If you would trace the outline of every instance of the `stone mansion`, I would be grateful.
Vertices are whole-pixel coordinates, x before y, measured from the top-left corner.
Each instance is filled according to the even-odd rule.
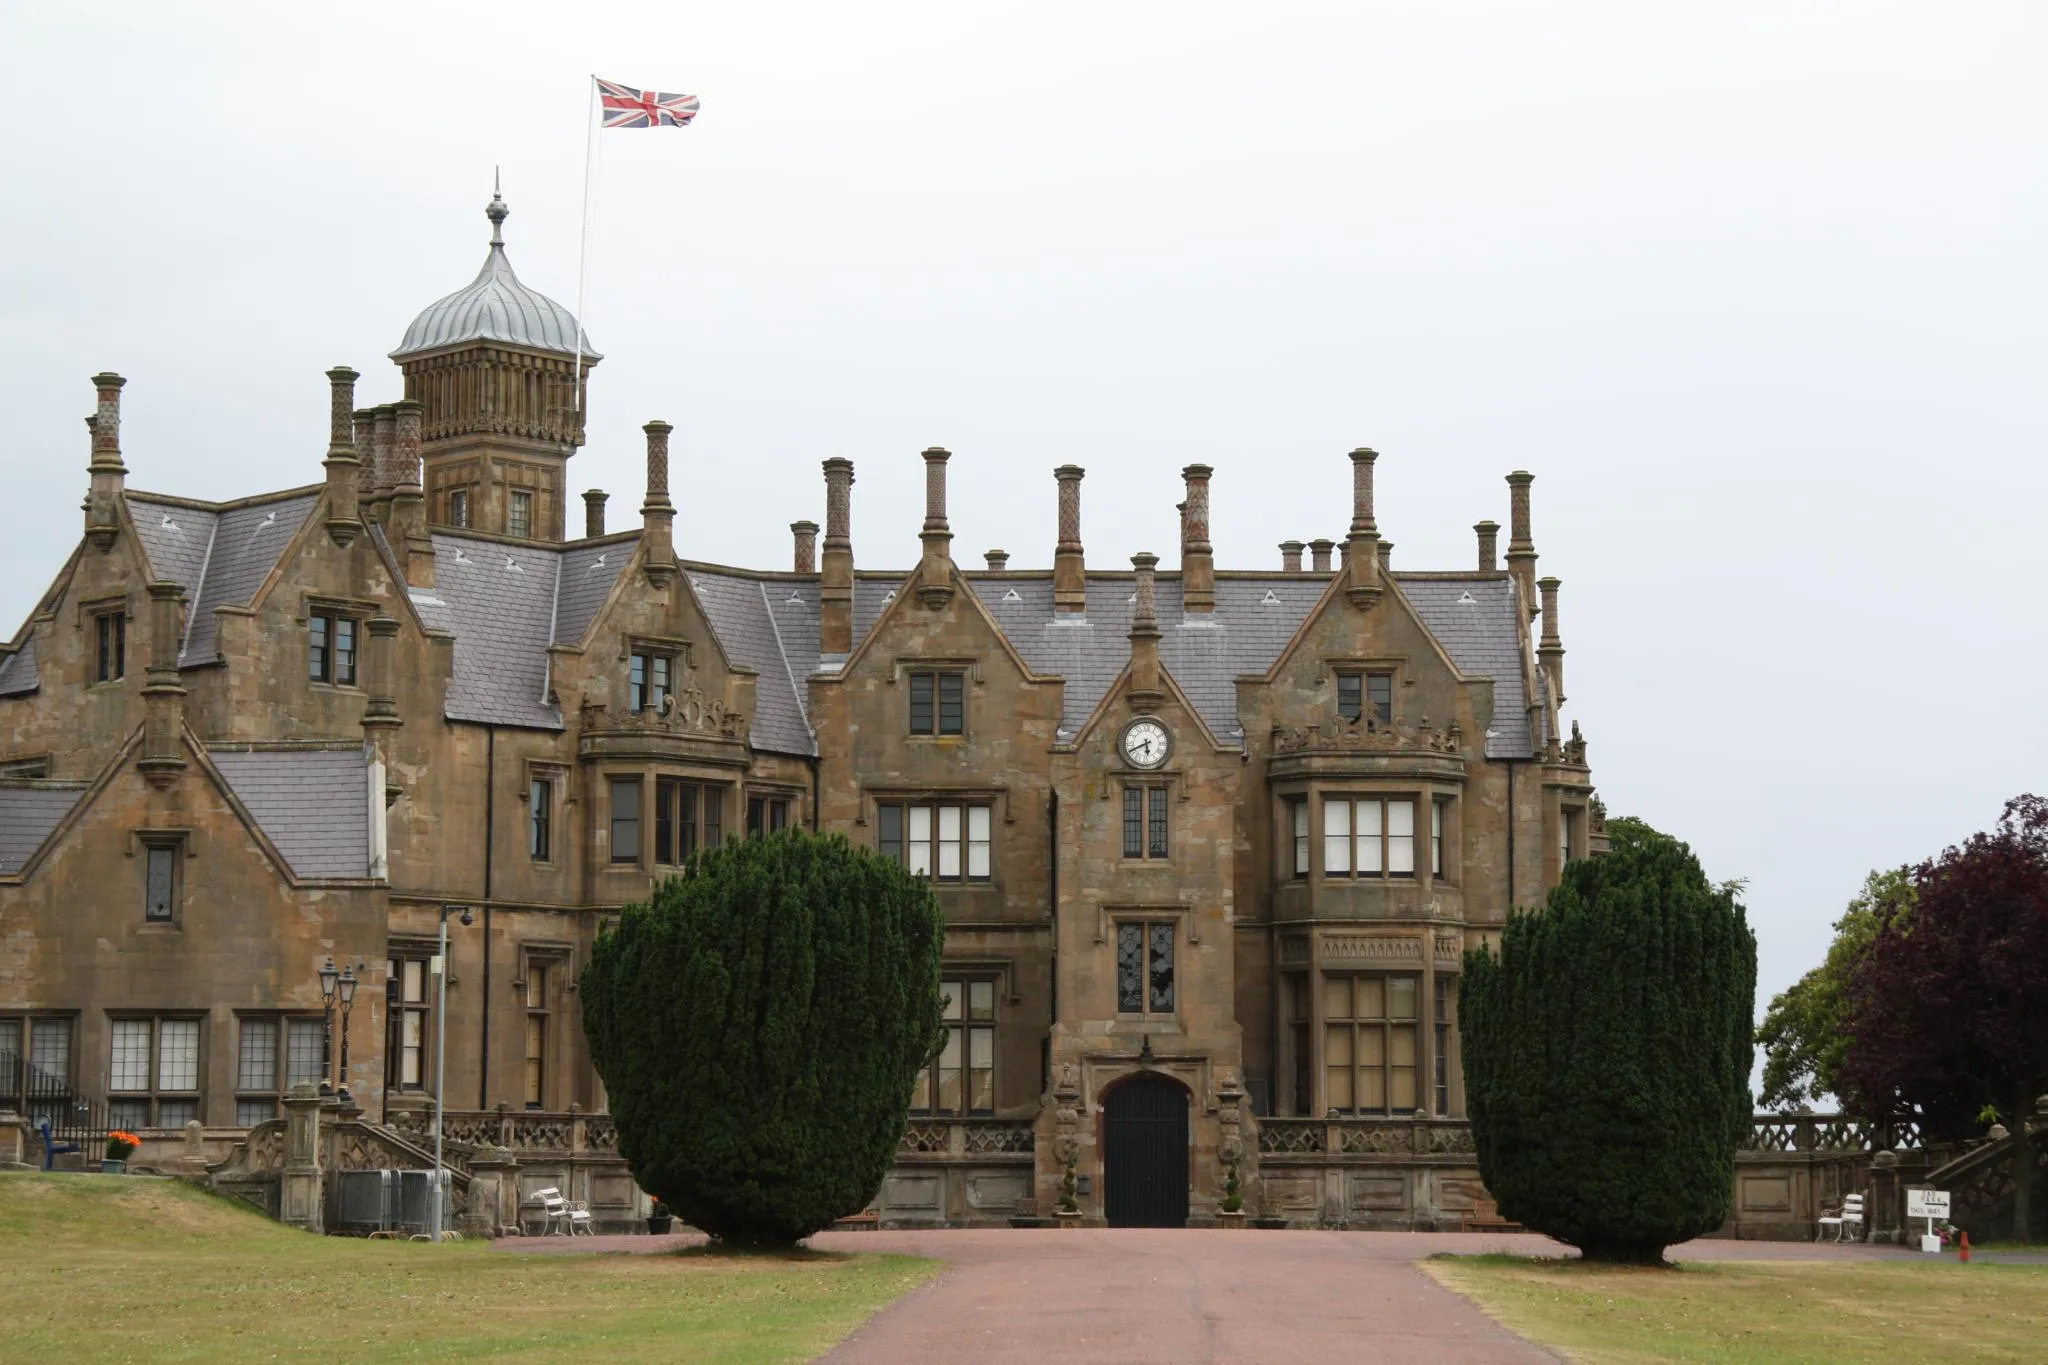
[[[646,491],[632,526],[607,529],[604,492],[569,493],[594,353],[570,313],[513,274],[496,197],[482,272],[416,317],[393,353],[403,397],[360,407],[354,370],[330,370],[331,439],[309,483],[219,503],[136,489],[121,439],[122,376],[97,374],[82,535],[19,631],[0,642],[0,1112],[64,1093],[128,1127],[236,1134],[274,1119],[297,1082],[345,1085],[369,1123],[403,1125],[441,1085],[450,1114],[603,1114],[606,1100],[581,1036],[577,975],[605,921],[705,846],[797,826],[838,833],[929,876],[947,915],[948,1040],[913,1095],[912,1137],[881,1201],[887,1217],[974,1222],[1050,1208],[1070,1157],[1091,1219],[1157,1225],[1213,1212],[1231,1162],[1265,1211],[1342,1208],[1393,1225],[1431,1225],[1483,1200],[1464,1127],[1456,1000],[1462,952],[1554,885],[1564,861],[1605,843],[1578,727],[1565,725],[1557,579],[1537,577],[1528,473],[1508,474],[1508,543],[1482,520],[1472,561],[1442,572],[1394,568],[1374,512],[1374,451],[1350,451],[1351,519],[1341,540],[1286,541],[1271,567],[1220,569],[1211,550],[1212,469],[1188,465],[1176,560],[1083,548],[1081,467],[1050,469],[1058,526],[1050,571],[957,560],[948,523],[946,450],[922,451],[927,502],[919,545],[862,545],[857,568],[853,464],[823,460],[823,525],[798,519],[776,569],[703,564],[673,544],[667,423],[646,424]],[[329,963],[361,988],[328,1036],[321,973]]]

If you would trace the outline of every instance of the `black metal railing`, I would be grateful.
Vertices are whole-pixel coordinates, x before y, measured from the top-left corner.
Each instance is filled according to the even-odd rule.
[[[64,1079],[29,1063],[13,1051],[0,1051],[0,1109],[19,1108],[40,1140],[43,1123],[49,1123],[51,1141],[59,1145],[73,1144],[92,1161],[102,1150],[111,1126],[104,1106],[75,1091]]]

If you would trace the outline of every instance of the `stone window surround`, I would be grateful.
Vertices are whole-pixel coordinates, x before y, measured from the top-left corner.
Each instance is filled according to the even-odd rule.
[[[308,648],[313,617],[318,616],[349,620],[355,624],[351,681],[333,681],[332,651],[334,647],[331,633],[328,643],[329,656],[327,677],[308,676],[309,685],[319,688],[360,694],[366,665],[366,623],[378,613],[380,605],[376,600],[306,592],[301,597],[294,619],[296,625],[308,632]]]
[[[387,943],[386,958],[389,965],[386,1059],[386,1086],[389,1093],[433,1094],[434,1041],[439,1005],[434,966],[439,947],[437,939],[392,936]],[[407,1014],[420,1017],[418,1080],[410,1082],[403,1080],[404,1028]],[[421,999],[412,1002],[404,998],[405,963],[421,962]],[[449,990],[457,988],[460,979],[451,969],[451,962],[440,963]],[[450,937],[451,957],[456,940]]]
[[[240,1112],[244,1106],[267,1102],[272,1106],[272,1117],[281,1117],[276,1106],[294,1081],[290,1071],[290,1036],[293,1024],[318,1026],[323,1023],[323,1015],[304,1011],[251,1009],[234,1011],[236,1059],[235,1068],[235,1104],[237,1112],[236,1127],[241,1127]],[[270,1023],[276,1026],[272,1072],[269,1085],[243,1086],[244,1036],[249,1023]],[[320,1076],[300,1077],[318,1085]],[[325,1065],[325,1045],[323,1040],[321,1066]]]
[[[111,686],[124,680],[127,673],[127,640],[136,617],[129,591],[82,599],[75,605],[74,630],[90,633],[86,642],[86,686],[91,687]],[[122,618],[119,668],[107,679],[99,679],[99,650],[97,638],[97,623],[101,617],[117,613]]]
[[[27,1068],[35,1063],[36,1051],[34,1036],[38,1023],[61,1023],[65,1054],[63,1074],[51,1078],[66,1088],[75,1088],[81,1021],[78,1011],[29,1009],[0,1011],[0,1019],[15,1022],[20,1028],[17,1040],[20,1044],[17,1074],[4,1078],[4,1084],[10,1088],[3,1098],[20,1105],[19,1113],[31,1113],[33,1095],[24,1092],[28,1087]]]
[[[1403,715],[1402,694],[1416,685],[1408,656],[1402,655],[1331,655],[1320,658],[1321,669],[1315,679],[1316,685],[1328,687],[1330,713],[1336,716],[1337,698],[1337,680],[1340,675],[1386,674],[1392,676],[1392,713],[1397,720]]]
[[[898,712],[902,722],[901,733],[908,742],[915,744],[959,744],[972,737],[976,699],[986,686],[982,659],[977,656],[944,656],[900,655],[891,659],[886,681],[891,688],[900,685],[906,690]],[[917,733],[909,728],[909,674],[923,672],[955,672],[963,675],[962,728],[960,734]],[[937,699],[935,694],[934,705],[936,726]]]
[[[550,782],[550,795],[555,807],[549,815],[549,857],[528,859],[532,865],[543,867],[557,867],[567,862],[561,834],[569,825],[568,817],[576,803],[569,786],[572,764],[555,761],[528,759],[525,766],[525,779],[517,798],[521,805],[530,807],[527,813],[529,852],[531,848],[532,795],[536,782]]]
[[[1402,929],[1361,934],[1347,931],[1282,939],[1275,961],[1281,1028],[1275,1046],[1274,1112],[1296,1117],[1323,1115],[1325,1071],[1323,983],[1331,976],[1384,975],[1412,976],[1417,979],[1417,1100],[1437,1117],[1459,1117],[1463,1112],[1462,1047],[1455,1014],[1460,971],[1429,952],[1436,931],[1416,935],[1413,951],[1393,952],[1396,947],[1407,950],[1411,933]],[[1443,1040],[1438,1039],[1434,1014],[1436,983],[1446,981],[1447,1014]],[[1297,1073],[1305,1061],[1312,1107],[1304,1113],[1296,1104]],[[1449,1098],[1441,1103],[1435,1080],[1441,1054]],[[1335,953],[1332,947],[1347,945],[1367,950],[1361,953]]]
[[[0,781],[21,781],[50,780],[51,759],[47,753],[36,754],[19,754],[0,759]]]
[[[1290,780],[1275,790],[1269,818],[1273,819],[1276,880],[1347,886],[1443,886],[1456,888],[1461,884],[1463,803],[1460,787],[1427,778],[1326,776]],[[1411,800],[1415,802],[1415,871],[1413,876],[1378,874],[1324,876],[1322,808],[1324,798],[1349,799]],[[1295,873],[1294,811],[1298,802],[1308,810],[1308,872]],[[1431,818],[1435,809],[1442,809],[1445,874],[1431,872]]]
[[[1127,773],[1116,785],[1117,803],[1114,828],[1120,863],[1129,866],[1166,866],[1172,862],[1177,841],[1171,827],[1171,807],[1175,802],[1188,800],[1187,792],[1177,773]],[[1132,854],[1127,838],[1129,792],[1143,792],[1140,802],[1140,852]],[[1163,805],[1164,833],[1164,848],[1155,854],[1151,837],[1155,804]],[[1108,783],[1103,796],[1108,797]]]
[[[157,933],[182,931],[186,901],[190,883],[181,864],[198,856],[196,832],[188,827],[132,828],[125,852],[126,856],[138,860],[139,896],[144,908],[138,918],[141,931]],[[162,848],[174,849],[171,897],[172,910],[169,919],[149,919],[147,912],[150,851]]]
[[[161,1107],[165,1101],[180,1104],[190,1100],[202,1122],[206,1113],[210,1012],[203,1010],[136,1011],[123,1009],[108,1011],[106,1091],[110,1122],[114,1122],[111,1111],[117,1104],[145,1103],[150,1120],[141,1127],[182,1126],[183,1120],[174,1125],[163,1124]],[[114,1091],[114,1047],[120,1024],[147,1021],[150,1025],[146,1063],[148,1086]],[[173,1022],[195,1024],[195,1050],[192,1062],[195,1088],[167,1088],[163,1083],[164,1024]]]
[[[746,814],[753,800],[784,801],[788,806],[787,828],[803,828],[804,789],[798,785],[750,780],[744,783],[739,804],[742,815],[742,832],[746,826]]]
[[[519,974],[509,983],[525,1019],[543,1015],[547,1021],[543,1026],[539,1101],[525,1100],[527,1107],[544,1109],[561,1072],[560,1061],[562,1031],[556,1022],[568,1007],[563,997],[576,994],[576,981],[573,973],[574,945],[558,940],[523,940],[519,947]],[[536,970],[547,971],[548,997],[536,1004],[526,995]],[[522,1029],[522,1066],[529,1060],[525,1053],[530,1033]],[[526,1088],[522,1079],[522,1095]]]
[[[1110,957],[1111,1020],[1129,1027],[1179,1026],[1185,994],[1183,945],[1194,942],[1191,933],[1193,918],[1191,908],[1181,907],[1156,911],[1132,906],[1104,914]],[[1172,1006],[1160,1010],[1152,1006],[1153,928],[1162,926],[1170,929],[1172,950]],[[1140,1010],[1124,1010],[1121,997],[1121,965],[1122,930],[1133,927],[1140,928]]]
[[[590,779],[596,792],[590,824],[593,842],[592,864],[599,872],[620,875],[647,875],[654,865],[652,848],[658,783],[664,778],[722,790],[720,829],[724,838],[735,828],[731,819],[731,794],[744,778],[743,770],[724,768],[708,769],[687,769],[665,764],[630,766],[608,764],[600,767]],[[614,780],[636,780],[640,783],[639,847],[633,860],[612,861],[611,836],[611,791]],[[602,854],[595,853],[595,840],[601,833],[604,843]]]
[[[983,970],[958,970],[949,963],[942,967],[941,996],[951,996],[945,1020],[949,1046],[957,1046],[955,1069],[959,1074],[961,1102],[950,1109],[936,1102],[944,1082],[942,1074],[935,1073],[934,1066],[944,1060],[943,1052],[920,1070],[912,1093],[910,1112],[913,1116],[945,1118],[995,1114],[997,1050],[995,1041],[1000,1022],[999,1010],[1005,1002],[1000,979]],[[988,1106],[975,1108],[971,1103],[973,1071],[984,1069],[974,1065],[977,1037],[986,1037],[988,1044]],[[990,1013],[985,1019],[972,1018],[972,988],[983,983],[991,987]],[[957,995],[945,990],[949,986],[961,988]]]

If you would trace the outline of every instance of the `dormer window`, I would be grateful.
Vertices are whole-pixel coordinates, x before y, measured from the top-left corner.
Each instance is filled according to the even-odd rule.
[[[507,535],[519,538],[530,538],[532,534],[533,516],[533,496],[531,492],[515,490],[509,494],[507,525]]]
[[[315,612],[308,617],[308,676],[313,681],[353,687],[357,678],[356,622],[347,616],[329,612]]]
[[[957,736],[964,734],[964,673],[957,671],[915,671],[910,674],[909,732],[914,735]]]
[[[660,708],[671,694],[674,663],[673,656],[649,652],[636,652],[631,656],[629,675],[630,709],[635,712]]]
[[[1354,672],[1337,674],[1339,716],[1348,721],[1356,722],[1369,713],[1377,724],[1390,724],[1392,719],[1393,674],[1389,672]]]

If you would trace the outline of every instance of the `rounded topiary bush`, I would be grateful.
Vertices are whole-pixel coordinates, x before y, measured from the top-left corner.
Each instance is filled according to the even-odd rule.
[[[614,928],[601,935],[581,980],[585,1028],[618,1130],[621,1151],[641,1187],[723,1244],[784,1247],[864,1207],[875,1195],[901,1139],[913,1082],[939,1041],[943,917],[926,881],[841,837],[791,832],[734,842],[697,856],[682,874],[659,883],[649,904],[628,905]]]
[[[1686,845],[1635,820],[1611,822],[1612,852],[1569,864],[1543,911],[1511,917],[1497,956],[1482,948],[1467,954],[1459,1008],[1467,1097],[1481,1176],[1504,1216],[1579,1248],[1590,1259],[1659,1263],[1665,1247],[1714,1230],[1730,1213],[1737,1147],[1751,1125],[1750,1077],[1756,960],[1755,942],[1732,887],[1715,887]]]

